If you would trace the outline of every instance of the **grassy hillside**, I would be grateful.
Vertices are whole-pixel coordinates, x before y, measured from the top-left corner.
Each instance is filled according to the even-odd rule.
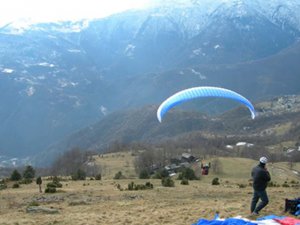
[[[175,180],[175,187],[162,187],[160,179],[153,179],[141,180],[136,178],[133,167],[134,155],[128,152],[95,155],[96,163],[102,167],[103,173],[102,180],[73,181],[66,179],[60,182],[64,185],[57,193],[52,194],[38,193],[38,187],[35,183],[24,185],[17,189],[12,188],[12,183],[8,183],[8,188],[0,191],[1,211],[0,224],[14,225],[19,224],[72,224],[77,225],[82,224],[121,225],[128,224],[137,225],[144,224],[159,225],[163,224],[172,225],[189,225],[196,222],[201,218],[212,219],[217,211],[222,218],[240,216],[255,219],[249,216],[249,210],[252,193],[252,187],[248,185],[249,171],[258,161],[240,158],[217,158],[222,166],[222,174],[210,173],[206,176],[202,176],[200,180],[190,181],[188,185],[181,185],[179,180]],[[272,214],[279,215],[289,215],[284,212],[284,199],[299,197],[299,177],[294,174],[287,163],[275,163],[267,167],[271,172],[273,181],[281,185],[278,187],[269,187],[270,204],[261,212],[261,216]],[[144,184],[148,181],[155,185],[152,190],[134,191],[126,190],[129,183]],[[117,171],[121,171],[128,179],[115,180],[111,179]],[[45,210],[51,210],[51,212],[29,212],[32,206]],[[211,185],[211,180],[216,177],[220,177],[220,185]],[[43,181],[43,190],[49,181],[44,176]],[[296,163],[293,170],[300,170],[300,163]],[[205,162],[214,162],[215,158],[207,158]],[[281,187],[284,182],[288,183],[290,187]],[[125,190],[120,191],[117,186]]]
[[[222,165],[223,173],[219,174],[213,174],[218,176],[221,178],[226,179],[230,178],[231,179],[236,179],[245,182],[252,177],[250,176],[251,168],[257,165],[258,161],[242,158],[219,158]],[[287,162],[279,162],[277,163],[268,163],[267,167],[274,182],[281,184],[286,181],[299,180],[300,176],[295,173],[295,171],[300,171],[300,163],[295,163],[292,170]]]
[[[181,185],[179,180],[175,180],[175,187],[162,187],[160,179],[153,179],[141,180],[136,178],[133,163],[136,154],[129,152],[94,155],[96,163],[102,167],[102,180],[73,181],[66,179],[60,182],[64,185],[57,193],[52,194],[38,193],[38,187],[35,183],[24,185],[16,189],[12,188],[13,183],[8,183],[8,188],[0,191],[0,207],[1,213],[0,224],[84,224],[121,225],[128,224],[137,225],[144,224],[159,225],[163,224],[172,225],[189,225],[196,222],[201,218],[212,219],[217,211],[222,218],[238,216],[255,219],[249,215],[249,210],[252,193],[252,188],[249,184],[249,171],[258,161],[241,158],[218,158],[219,162],[222,166],[222,173],[218,174],[211,172],[206,176],[202,176],[200,180],[190,181],[188,185]],[[271,203],[261,212],[261,216],[272,214],[279,215],[289,215],[284,212],[284,199],[299,197],[299,177],[294,174],[287,163],[275,163],[268,166],[273,179],[280,187],[269,187],[268,191]],[[152,190],[134,191],[126,190],[129,183],[144,184],[148,181],[155,185]],[[127,179],[116,180],[111,179],[118,170],[122,172]],[[37,207],[41,210],[53,210],[50,212],[29,212],[32,206]],[[216,177],[220,177],[220,185],[211,185],[211,180]],[[293,170],[300,170],[300,163],[295,163]],[[43,190],[49,181],[43,176]],[[216,158],[206,158],[205,162],[214,162]],[[290,187],[281,187],[284,182],[288,183]],[[118,185],[123,191],[118,190]]]
[[[113,153],[98,155],[94,157],[97,163],[102,169],[102,175],[103,179],[107,180],[112,179],[117,172],[121,171],[123,175],[127,178],[134,178],[138,177],[134,168],[134,161],[137,155],[130,152],[121,152],[117,153]],[[215,158],[208,158],[204,160],[204,163],[210,162],[214,162],[217,158],[222,169],[221,173],[215,173],[211,170],[209,176],[201,176],[204,180],[208,180],[216,176],[223,179],[228,179],[239,180],[247,182],[250,178],[251,168],[258,164],[258,161],[250,159],[243,158],[221,157]],[[269,163],[267,166],[270,173],[272,177],[272,180],[278,183],[282,183],[285,181],[297,180],[300,179],[300,162],[293,164],[293,168],[291,170],[289,163],[285,162],[279,162],[277,163]],[[193,166],[193,168],[200,169],[200,161],[198,166]],[[299,171],[299,175],[296,174],[295,171]]]
[[[134,178],[136,177],[136,173],[134,167],[134,163],[135,157],[132,153],[128,152],[123,152],[119,153],[111,153],[94,156],[95,161],[96,159],[96,164],[100,166],[102,171],[101,173],[104,180],[105,179],[106,180],[113,179],[116,173],[120,171],[122,172],[122,174],[128,178]]]

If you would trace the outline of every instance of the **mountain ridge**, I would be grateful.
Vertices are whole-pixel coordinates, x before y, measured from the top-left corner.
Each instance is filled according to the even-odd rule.
[[[242,93],[253,101],[281,94],[299,94],[298,83],[299,38],[300,18],[296,11],[300,7],[298,1],[215,1],[204,7],[204,1],[190,1],[188,5],[158,7],[143,11],[129,11],[98,20],[87,21],[35,24],[28,27],[13,28],[13,23],[0,28],[0,87],[2,92],[0,114],[0,121],[4,124],[0,129],[0,148],[2,153],[26,157],[47,149],[50,145],[80,129],[95,123],[108,114],[121,110],[152,104],[158,104],[166,97],[183,88],[206,85],[225,87]],[[212,111],[227,110],[228,105],[221,105]],[[188,107],[199,109],[198,105],[192,104]]]
[[[182,109],[172,109],[166,116],[162,124],[157,121],[156,114],[157,106],[154,105],[136,109],[116,112],[109,115],[98,122],[74,133],[52,146],[46,151],[39,154],[35,160],[49,163],[64,151],[76,148],[96,152],[101,152],[106,151],[116,144],[119,145],[129,145],[133,143],[150,144],[150,145],[159,146],[166,142],[170,145],[175,146],[179,143],[183,146],[188,145],[189,139],[198,139],[203,144],[210,141],[209,148],[214,148],[212,143],[217,143],[224,138],[222,146],[217,147],[218,151],[225,151],[226,141],[232,144],[233,141],[237,142],[246,141],[255,144],[258,148],[271,149],[274,154],[274,145],[280,144],[276,148],[276,154],[284,156],[281,143],[296,143],[298,137],[300,124],[297,122],[300,117],[299,109],[300,101],[300,96],[286,96],[273,98],[271,101],[261,102],[255,105],[258,115],[255,121],[251,119],[245,107],[239,107],[220,115],[213,116],[199,111],[186,111]],[[289,127],[283,132],[281,127]],[[294,148],[292,144],[285,148]],[[272,139],[276,137],[276,142]]]

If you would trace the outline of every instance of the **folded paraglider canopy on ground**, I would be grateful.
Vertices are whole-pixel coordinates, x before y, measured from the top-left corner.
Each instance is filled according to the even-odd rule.
[[[281,216],[271,215],[269,215],[264,217],[258,218],[255,220],[250,220],[246,218],[238,217],[224,219],[216,218],[212,220],[202,219],[200,219],[197,223],[191,224],[194,225],[257,225],[255,224],[262,225],[299,225],[300,223],[300,219],[295,218],[291,217]]]

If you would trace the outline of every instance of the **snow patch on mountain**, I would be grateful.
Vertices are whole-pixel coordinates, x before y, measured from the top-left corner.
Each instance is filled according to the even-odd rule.
[[[74,95],[68,95],[67,98],[70,99],[72,104],[73,108],[78,108],[82,106],[82,104],[81,100],[78,96]]]
[[[12,69],[8,68],[4,68],[4,70],[3,68],[1,72],[7,74],[11,74],[15,71]]]
[[[108,109],[102,105],[100,107],[100,111],[104,116],[108,114]]]
[[[32,85],[31,87],[27,87],[26,91],[25,91],[28,97],[29,95],[29,97],[35,94],[36,90]]]
[[[45,80],[46,78],[46,76],[44,75],[41,75],[37,76],[37,79],[40,80]]]
[[[63,88],[68,87],[74,87],[78,85],[79,84],[78,82],[74,82],[63,78],[61,78],[57,80],[57,82],[59,86],[59,87]]]
[[[202,53],[202,49],[200,48],[196,49],[195,48],[192,52],[194,53],[192,54],[199,55]]]
[[[36,78],[34,77],[17,77],[13,79],[15,80],[14,81],[21,83],[27,84],[28,85],[32,85],[32,86],[40,84],[36,81],[35,82]]]
[[[69,49],[66,51],[73,53],[81,53],[81,50],[77,49]]]
[[[42,62],[37,64],[40,66],[47,67],[53,68],[51,67],[55,67],[55,65],[51,63],[46,62]]]
[[[192,68],[190,69],[192,73],[199,76],[200,80],[205,80],[208,78],[200,72],[196,71],[196,70]]]
[[[5,156],[1,155],[3,156],[0,156],[0,168],[14,168],[26,165],[31,165],[31,158],[29,157],[22,158],[18,158],[16,157],[12,158]]]
[[[136,47],[136,46],[132,44],[128,44],[126,47],[124,52],[126,56],[131,57],[134,55],[134,51]]]

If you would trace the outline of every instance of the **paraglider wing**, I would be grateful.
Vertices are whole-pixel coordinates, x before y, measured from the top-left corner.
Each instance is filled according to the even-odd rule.
[[[224,88],[214,87],[193,87],[195,88],[191,88],[180,91],[171,96],[164,101],[159,107],[157,111],[157,117],[160,123],[162,120],[162,118],[167,111],[173,107],[181,103],[195,98],[204,97],[216,97],[227,98],[232,99],[241,103],[245,105],[250,110],[252,119],[254,119],[256,113],[254,108],[250,101],[241,95],[233,91]]]

